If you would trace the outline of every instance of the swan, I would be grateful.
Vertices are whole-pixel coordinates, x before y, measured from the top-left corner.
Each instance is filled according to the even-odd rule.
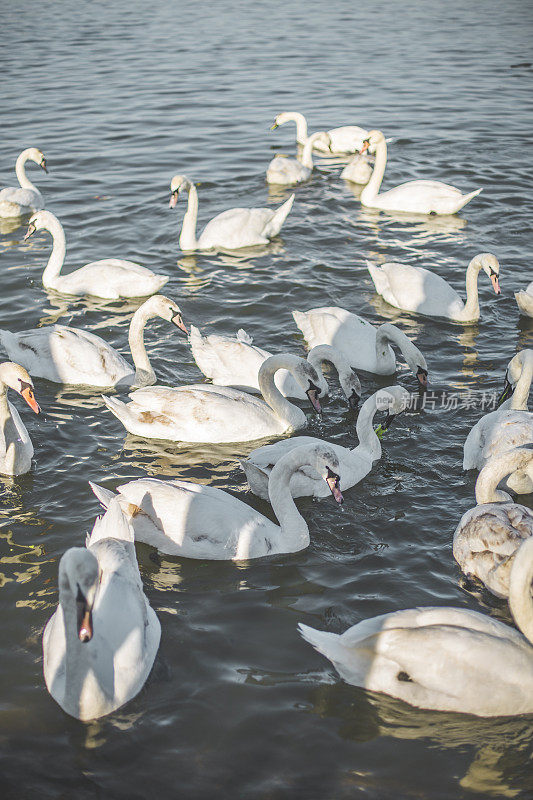
[[[161,295],[154,295],[138,308],[131,320],[129,331],[129,343],[134,364],[134,368],[112,347],[98,336],[85,330],[58,325],[52,325],[16,333],[0,329],[0,342],[12,360],[22,363],[31,375],[49,380],[57,383],[103,387],[114,387],[145,386],[154,383],[156,379],[144,345],[144,327],[149,319],[158,316],[172,323],[187,333],[179,307],[171,300]]]
[[[0,190],[0,217],[9,218],[23,216],[44,208],[44,202],[41,194],[27,176],[25,170],[25,164],[28,160],[32,160],[48,173],[45,157],[38,148],[27,148],[19,155],[16,162],[16,175],[19,182],[20,188],[10,187]]]
[[[11,362],[2,362],[0,366],[0,474],[14,476],[26,473],[31,469],[31,462],[34,452],[31,440],[17,410],[6,397],[9,387],[21,395],[29,406],[35,413],[39,413],[40,409],[35,399],[33,383],[27,371],[21,365]]]
[[[339,487],[343,492],[358,483],[370,472],[374,462],[381,458],[381,446],[379,438],[372,425],[374,416],[377,411],[387,411],[387,420],[380,426],[382,430],[387,430],[395,416],[409,406],[410,394],[400,386],[392,386],[371,395],[362,406],[357,419],[356,430],[359,442],[358,446],[351,449],[312,437],[305,436],[286,439],[253,450],[245,461],[240,462],[245,473],[251,490],[260,497],[268,500],[268,482],[272,469],[285,454],[304,444],[326,443],[335,454],[339,463],[338,472],[340,480]],[[293,474],[290,483],[292,497],[311,496],[318,498],[327,496],[327,490],[317,473],[306,466]]]
[[[286,157],[282,155],[276,155],[267,167],[266,178],[267,182],[271,184],[282,184],[287,185],[302,182],[308,180],[311,176],[313,169],[312,151],[314,143],[320,138],[328,135],[323,132],[317,132],[308,138],[303,148],[302,156],[300,160]]]
[[[316,412],[320,412],[318,376],[313,366],[302,358],[289,354],[269,356],[259,368],[259,384],[264,400],[234,389],[206,384],[189,385],[173,388],[158,386],[138,390],[130,394],[131,403],[126,404],[115,398],[103,398],[105,404],[130,433],[141,437],[186,442],[228,443],[250,441],[266,437],[281,436],[306,427],[308,421],[303,411],[284,397],[274,383],[274,373],[281,368],[288,369],[306,394]]]
[[[373,691],[385,693],[420,708],[471,714],[484,717],[519,715],[533,713],[533,601],[531,593],[533,574],[533,536],[524,541],[516,555],[511,569],[509,603],[514,620],[522,632],[478,612],[462,608],[444,607],[423,607],[392,612],[359,622],[340,635],[314,629],[300,623],[300,633],[310,644],[331,661],[342,678],[349,683]]]
[[[496,257],[489,253],[480,253],[471,260],[466,271],[466,303],[464,303],[459,294],[440,276],[424,268],[393,262],[385,263],[380,267],[367,260],[366,263],[377,292],[389,304],[399,309],[428,316],[443,317],[456,322],[469,323],[477,321],[480,316],[478,297],[478,278],[481,268],[490,279],[496,294],[500,295],[499,276],[500,266]]]
[[[373,130],[367,136],[360,150],[363,155],[368,149],[375,149],[376,158],[372,176],[360,195],[360,199],[363,206],[380,209],[386,211],[395,211],[425,214],[437,214],[444,215],[455,214],[483,190],[478,189],[464,196],[456,187],[438,181],[420,180],[406,182],[387,191],[379,194],[387,162],[387,149],[385,137],[381,131]]]
[[[526,289],[515,293],[515,298],[521,314],[533,318],[533,282],[528,284]]]
[[[67,275],[60,275],[66,252],[66,245],[63,227],[57,218],[50,211],[40,210],[30,218],[25,240],[41,229],[49,231],[53,239],[53,249],[42,277],[43,287],[72,295],[88,295],[108,299],[133,298],[146,296],[156,293],[169,280],[169,276],[157,275],[150,270],[130,261],[111,258],[89,263]]]
[[[195,326],[190,325],[190,341],[192,353],[196,363],[205,376],[211,379],[214,385],[228,386],[252,393],[259,392],[258,374],[261,364],[272,354],[254,345],[252,338],[243,329],[239,329],[236,338],[214,335],[203,336]],[[318,384],[322,398],[327,397],[329,389],[321,368],[322,362],[327,361],[331,362],[337,370],[341,386],[351,408],[357,407],[361,394],[361,386],[358,376],[352,369],[343,353],[337,349],[328,345],[320,345],[310,350],[307,359],[315,369],[319,378]],[[274,383],[285,397],[305,400],[307,396],[298,383],[287,370],[278,370],[275,375]]]
[[[269,497],[279,525],[224,490],[209,486],[177,480],[164,481],[145,477],[122,485],[117,488],[137,540],[153,546],[165,554],[190,558],[216,560],[245,560],[283,553],[297,552],[309,546],[310,540],[308,526],[296,507],[289,489],[290,478],[294,471],[306,465],[320,475],[339,505],[344,500],[338,486],[337,459],[330,447],[322,443],[296,448],[280,460],[272,472],[269,484]],[[91,482],[92,489],[105,508],[117,495]]]
[[[331,345],[344,354],[354,370],[362,370],[381,375],[393,375],[396,371],[396,357],[390,344],[397,345],[410,368],[415,375],[422,389],[427,388],[428,370],[426,360],[420,351],[398,327],[390,323],[385,323],[376,328],[363,318],[339,307],[320,307],[304,312],[294,310],[292,314],[296,324],[310,348],[323,344]]]
[[[144,594],[138,567],[132,530],[120,506],[121,500],[117,498],[109,504],[109,509],[103,517],[97,520],[85,547],[73,547],[64,552],[59,565],[59,605],[47,624],[43,634],[43,672],[48,691],[66,713],[81,720],[94,719],[113,712],[138,694],[150,673],[159,646],[161,629],[159,621]]]
[[[344,179],[360,185],[366,185],[372,176],[373,168],[365,154],[358,153],[353,158],[344,168],[340,174],[340,177]]]
[[[509,584],[510,574],[515,555],[522,542],[533,535],[533,513],[529,508],[513,502],[507,494],[496,489],[500,481],[514,471],[527,472],[533,463],[533,450],[516,449],[491,458],[480,472],[476,484],[476,501],[478,505],[465,513],[457,526],[453,539],[453,556],[465,574],[474,576],[483,582],[488,590],[499,597],[507,598],[509,594]]]
[[[357,126],[342,126],[323,133],[313,144],[314,149],[322,153],[352,154],[360,150],[369,134],[367,130]],[[296,122],[296,139],[298,144],[305,146],[308,139],[308,131],[306,118],[299,112],[283,112],[277,115],[271,129],[273,130],[289,121]]]
[[[196,236],[196,230],[198,206],[198,197],[195,185],[185,176],[177,175],[172,178],[170,208],[176,207],[180,193],[185,190],[188,194],[188,205],[183,221],[179,244],[182,251],[209,250],[224,249],[231,250],[258,245],[265,244],[278,234],[293,205],[294,193],[278,209],[262,208],[233,208],[219,214],[207,223],[198,240]]]
[[[500,407],[482,417],[470,430],[464,445],[463,470],[481,469],[491,457],[533,442],[533,414],[526,409],[533,375],[533,350],[525,349],[516,354],[508,364],[504,391],[499,398],[499,402],[506,400],[508,393],[512,392],[509,407]],[[533,490],[533,483],[530,477],[522,471],[515,471],[507,481],[507,486],[519,494],[527,494]]]

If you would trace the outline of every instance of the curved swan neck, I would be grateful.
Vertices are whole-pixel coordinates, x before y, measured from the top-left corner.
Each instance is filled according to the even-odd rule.
[[[53,244],[52,251],[45,269],[42,276],[42,283],[45,288],[53,288],[56,278],[59,277],[64,261],[66,253],[66,243],[64,231],[62,225],[56,217],[47,221],[46,229],[52,234]]]
[[[303,411],[284,397],[274,382],[274,374],[280,369],[292,370],[300,360],[299,357],[289,354],[283,354],[268,357],[261,365],[258,375],[259,387],[264,399],[279,419],[285,422],[289,428],[297,429],[305,425],[305,415]]]
[[[519,379],[516,383],[514,391],[511,400],[510,409],[528,411],[528,402],[531,385],[533,378],[533,352],[530,350],[525,350],[522,359],[522,367]]]
[[[284,456],[273,468],[269,477],[268,492],[271,505],[279,523],[288,552],[300,550],[308,546],[310,541],[309,530],[306,522],[299,512],[292,496],[290,488],[290,480],[292,475],[302,466],[309,463],[308,458],[303,458],[298,448]]]
[[[478,277],[482,266],[480,261],[477,256],[472,259],[467,268],[466,273],[466,301],[461,315],[466,321],[480,318],[479,317],[478,286]]]
[[[25,168],[25,163],[30,159],[30,150],[24,150],[17,158],[15,170],[17,178],[21,187],[23,188],[32,190],[37,192],[39,191],[26,175]]]
[[[188,197],[187,210],[184,216],[183,220],[181,233],[179,239],[180,248],[185,251],[197,249],[198,244],[196,236],[196,232],[198,208],[198,195],[195,185],[189,181],[188,192]]]
[[[330,345],[317,345],[309,351],[307,358],[308,362],[315,368],[320,377],[322,373],[322,365],[324,361],[331,362],[339,374],[351,372],[351,368],[346,358],[342,352]]]
[[[144,339],[144,329],[149,319],[160,315],[148,309],[144,303],[134,314],[130,323],[128,341],[135,369],[135,380],[134,385],[137,387],[151,385],[156,382],[156,377],[145,348]]]
[[[363,204],[376,198],[379,192],[385,171],[387,160],[387,145],[384,137],[376,144],[376,151],[374,168],[370,180],[361,193],[360,199]]]
[[[306,139],[303,149],[302,155],[300,161],[304,167],[312,170],[313,168],[312,151],[314,142],[322,136],[321,132],[312,135]]]
[[[478,475],[475,488],[476,504],[496,502],[509,497],[505,493],[496,491],[498,485],[503,478],[517,470],[526,470],[533,460],[533,451],[528,450],[516,449],[494,457],[490,458]]]
[[[530,537],[523,542],[515,556],[511,570],[509,590],[509,605],[515,622],[526,638],[533,644],[533,601],[531,589],[533,578],[533,537]]]
[[[308,128],[306,119],[302,113],[298,112],[286,112],[284,119],[282,124],[289,121],[294,121],[296,124],[296,138],[298,143],[305,146],[308,138]]]
[[[369,451],[373,461],[379,459],[382,453],[381,444],[379,439],[373,428],[373,420],[377,410],[376,397],[376,393],[364,402],[359,412],[356,425],[356,431],[359,442],[359,447]],[[354,448],[353,452],[358,448]]]

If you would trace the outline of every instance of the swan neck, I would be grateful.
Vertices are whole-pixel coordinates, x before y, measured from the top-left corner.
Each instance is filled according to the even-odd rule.
[[[387,146],[384,138],[378,142],[376,148],[375,163],[370,180],[362,192],[360,198],[363,204],[367,201],[375,199],[379,192],[385,171],[387,160]]]
[[[290,478],[303,464],[307,464],[308,460],[304,458],[295,450],[278,461],[271,471],[268,487],[269,499],[280,526],[284,542],[283,549],[287,552],[293,552],[306,548],[310,543],[309,530],[306,522],[299,512],[292,496],[290,488]]]
[[[525,351],[525,353],[520,376],[516,384],[511,400],[510,409],[528,411],[528,402],[531,385],[533,378],[533,354],[529,351]]]
[[[129,331],[129,345],[135,369],[135,387],[151,385],[156,382],[156,377],[145,348],[144,339],[144,329],[149,319],[157,315],[147,309],[145,304],[138,309],[134,314],[131,321]]]
[[[376,399],[376,395],[374,394],[364,402],[359,412],[356,425],[356,431],[359,442],[359,447],[366,450],[370,453],[372,460],[376,460],[380,458],[382,453],[381,444],[379,439],[373,428],[373,421],[377,410]],[[353,452],[359,448],[354,448]]]
[[[305,415],[302,410],[288,400],[275,385],[274,376],[279,369],[291,370],[299,359],[289,354],[284,354],[276,356],[271,356],[261,365],[258,376],[259,387],[264,399],[279,419],[285,423],[289,428],[298,429],[305,425]]]
[[[29,189],[38,192],[38,190],[32,182],[28,178],[25,171],[25,164],[29,157],[28,151],[23,151],[17,158],[15,170],[18,181],[22,188]]]
[[[7,395],[8,386],[2,381],[0,376],[0,425],[3,429],[6,421],[11,417],[11,413],[8,402]]]
[[[478,284],[478,278],[481,267],[481,263],[476,256],[469,264],[466,271],[466,302],[464,306],[462,315],[465,320],[479,319]]]
[[[56,219],[46,227],[52,236],[53,242],[52,251],[42,277],[42,283],[45,288],[52,288],[56,280],[59,276],[63,265],[66,253],[66,242],[63,228],[59,220]]]
[[[533,578],[533,537],[529,537],[522,544],[516,554],[511,570],[509,592],[509,605],[514,619],[517,625],[526,638],[533,644],[533,599],[531,590]]]
[[[198,244],[196,236],[196,232],[198,208],[198,196],[195,184],[189,183],[188,195],[187,210],[184,216],[179,241],[180,248],[185,251],[197,249]]]
[[[313,166],[312,153],[314,141],[319,138],[320,134],[316,135],[314,134],[307,138],[304,145],[301,160],[302,165],[307,168],[312,170]]]
[[[298,143],[304,146],[307,142],[308,138],[308,131],[307,122],[305,117],[302,113],[298,112],[291,112],[287,116],[287,121],[291,120],[296,123],[296,138]]]

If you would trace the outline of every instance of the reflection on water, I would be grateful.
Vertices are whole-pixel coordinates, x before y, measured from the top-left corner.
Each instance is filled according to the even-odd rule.
[[[386,229],[388,234],[394,233],[393,243],[399,248],[407,251],[411,251],[422,243],[425,244],[433,239],[439,243],[454,239],[455,244],[459,244],[465,239],[457,235],[467,226],[467,220],[455,215],[451,216],[431,215],[420,215],[397,212],[382,211],[361,207],[356,221],[378,235],[382,227]],[[359,197],[363,188],[352,184],[355,197]]]

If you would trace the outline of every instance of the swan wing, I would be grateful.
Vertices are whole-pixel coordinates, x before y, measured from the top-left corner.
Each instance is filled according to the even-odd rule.
[[[294,194],[277,209],[263,208],[236,208],[225,211],[215,217],[206,225],[199,239],[199,247],[206,249],[219,247],[233,249],[267,243],[269,239],[278,234],[293,204]]]
[[[440,276],[424,268],[393,262],[388,262],[381,267],[381,272],[386,278],[388,285],[386,300],[397,307],[406,310],[433,316],[453,316],[459,310],[463,308],[462,300],[456,291]]]
[[[305,180],[311,175],[311,170],[295,159],[280,156],[276,156],[270,163],[267,169],[267,182],[277,184],[288,184],[300,182]]]
[[[368,137],[369,131],[358,126],[343,126],[329,130],[328,134],[331,142],[330,147],[331,152],[338,153],[354,153],[360,150],[363,145],[364,140]]]
[[[481,191],[481,189],[464,196],[456,187],[437,181],[417,180],[404,183],[380,194],[372,204],[383,208],[414,213],[422,213],[451,214],[455,213],[473,197]]]
[[[157,275],[150,270],[133,262],[119,259],[103,259],[86,265],[67,275],[61,275],[53,281],[53,287],[63,292],[77,294],[91,294],[95,296],[111,299],[122,297],[142,297],[156,292],[169,280],[168,276]]]
[[[37,190],[33,190],[26,188],[7,187],[0,192],[0,209],[3,203],[7,206],[11,205],[14,207],[19,206],[18,214],[27,213],[30,211],[36,211],[44,208],[44,202],[41,193]]]
[[[224,385],[259,391],[258,372],[262,363],[271,354],[247,341],[243,337],[233,338],[215,335],[202,336],[197,328],[191,325],[190,338],[192,353],[198,366],[205,376],[212,379],[214,384]]]
[[[510,409],[506,410],[499,409],[483,416],[470,431],[464,445],[463,469],[482,468],[490,457],[497,455],[533,442],[533,416],[531,412]]]

